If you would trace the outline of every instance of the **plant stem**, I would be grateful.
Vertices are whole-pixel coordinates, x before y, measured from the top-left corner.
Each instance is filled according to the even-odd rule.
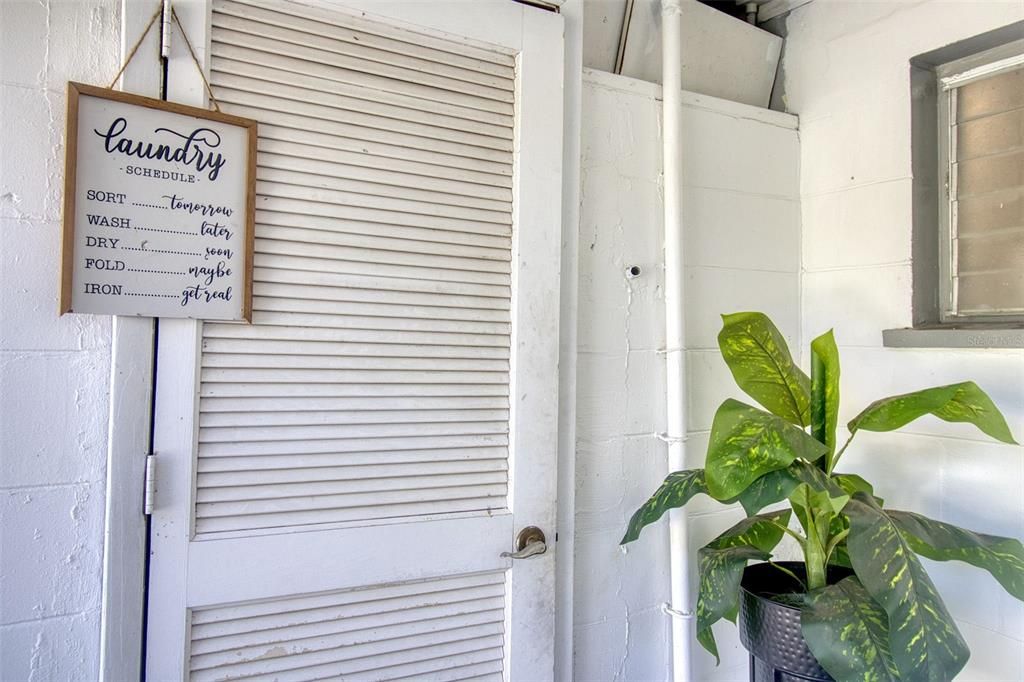
[[[813,526],[814,522],[809,519],[808,538],[805,548],[805,561],[807,572],[807,582],[809,591],[826,587],[825,556],[825,551],[821,543],[819,535]]]
[[[794,573],[788,569],[785,568],[769,560],[768,563],[772,566],[793,578],[796,582],[800,584],[806,593],[807,591],[807,584]]]
[[[784,531],[783,532],[793,537],[799,544],[803,549],[806,539],[798,533],[786,526],[773,520],[769,522]]]
[[[852,441],[856,432],[853,432],[839,451],[833,457],[827,473],[831,475],[843,454]]]

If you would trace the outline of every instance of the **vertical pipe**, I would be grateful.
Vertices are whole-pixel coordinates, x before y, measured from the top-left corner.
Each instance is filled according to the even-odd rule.
[[[662,46],[663,146],[666,361],[666,428],[669,471],[685,469],[687,417],[684,296],[684,268],[681,202],[682,183],[681,98],[682,85],[681,62],[681,0],[662,0]],[[687,682],[691,679],[692,627],[690,577],[688,549],[688,517],[684,508],[671,511],[669,527],[672,607],[674,613],[672,634],[674,682]]]

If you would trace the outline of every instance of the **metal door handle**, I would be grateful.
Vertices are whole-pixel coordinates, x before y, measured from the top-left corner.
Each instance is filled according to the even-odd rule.
[[[546,539],[544,533],[538,528],[534,526],[528,526],[520,531],[516,539],[516,552],[503,552],[499,555],[503,558],[523,559],[542,554],[546,552]]]

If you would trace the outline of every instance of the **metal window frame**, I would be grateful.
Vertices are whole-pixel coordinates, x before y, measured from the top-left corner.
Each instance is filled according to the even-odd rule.
[[[957,251],[955,247],[957,236],[957,175],[956,100],[959,87],[1020,68],[1024,63],[1024,38],[937,66],[935,72],[937,83],[937,102],[938,202],[938,315],[940,324],[983,324],[1017,322],[1024,323],[1024,313],[1017,311],[981,314],[960,312],[957,297]]]

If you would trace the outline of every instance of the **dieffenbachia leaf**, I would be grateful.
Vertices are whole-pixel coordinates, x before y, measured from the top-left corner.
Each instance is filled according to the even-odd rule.
[[[757,513],[765,507],[788,498],[797,485],[804,483],[817,490],[828,490],[833,498],[842,496],[845,491],[831,478],[818,468],[800,459],[796,459],[788,467],[765,474],[752,483],[738,495],[738,500],[744,508],[748,515]]]
[[[707,494],[704,469],[695,469],[675,472],[670,474],[650,498],[633,514],[625,534],[619,544],[625,544],[636,540],[645,526],[658,520],[666,511],[683,506],[699,493]]]
[[[872,495],[879,506],[883,506],[884,500],[874,495],[873,486],[867,481],[860,476],[855,474],[833,474],[832,479],[845,491],[852,496],[855,492],[865,492]]]
[[[763,514],[751,516],[741,521],[721,534],[705,546],[710,549],[724,549],[735,546],[752,546],[765,552],[770,552],[780,541],[784,533],[783,528],[787,526],[792,513],[789,508]]]
[[[838,422],[840,365],[838,349],[835,342],[832,329],[811,342],[811,405],[810,409],[812,434],[817,440],[827,445],[829,459],[836,451],[836,430]]]
[[[743,569],[749,559],[768,559],[770,552],[780,541],[792,512],[787,509],[761,515],[748,517],[724,532],[699,551],[700,577],[700,587],[697,606],[697,637],[701,644],[718,659],[717,647],[712,630],[712,625],[723,617],[735,622],[738,611],[739,599],[739,585]]]
[[[743,312],[723,316],[724,325],[718,336],[721,352],[739,387],[775,415],[801,427],[810,424],[810,378],[794,364],[784,338],[768,317],[761,313]]]
[[[868,592],[887,614],[890,626],[890,649],[901,679],[926,681],[951,680],[964,666],[969,656],[968,648],[932,582],[894,521],[875,502],[871,495],[857,491],[843,510],[851,522],[846,544],[854,570]]]
[[[787,468],[771,472],[762,476],[749,485],[739,496],[739,501],[748,515],[756,514],[769,505],[779,502],[787,498],[799,482]]]
[[[829,530],[830,542],[834,542],[834,546],[828,558],[828,564],[841,566],[852,569],[852,565],[850,561],[846,545],[846,537],[849,532],[849,520],[841,514],[832,519]],[[839,535],[840,539],[836,540]]]
[[[937,387],[878,400],[867,407],[847,425],[852,434],[856,430],[889,431],[897,429],[926,414],[932,414],[948,422],[965,422],[974,424],[983,432],[999,441],[1010,444],[1016,444],[1003,416],[986,393],[971,381]]]
[[[808,594],[801,615],[802,631],[808,647],[822,667],[836,680],[871,682],[894,682],[900,679],[889,648],[889,626],[887,614],[871,597],[856,576],[850,576],[837,583]]]
[[[813,461],[825,454],[826,447],[800,429],[778,417],[735,400],[728,399],[719,408],[714,418],[705,469],[706,484],[709,492],[714,499],[725,500],[735,497],[761,476],[786,467],[797,458]]]
[[[697,620],[697,638],[704,648],[719,661],[719,656],[712,628],[713,624],[724,617],[734,621],[738,612],[739,588],[744,568],[749,560],[766,560],[771,555],[757,547],[746,545],[739,545],[715,549],[708,546],[700,550],[698,559],[700,575],[700,584],[696,610]]]
[[[1024,601],[1024,545],[1017,539],[980,534],[910,512],[887,510],[886,513],[901,532],[908,545],[918,554],[937,561],[959,560],[987,571],[1013,596]]]

